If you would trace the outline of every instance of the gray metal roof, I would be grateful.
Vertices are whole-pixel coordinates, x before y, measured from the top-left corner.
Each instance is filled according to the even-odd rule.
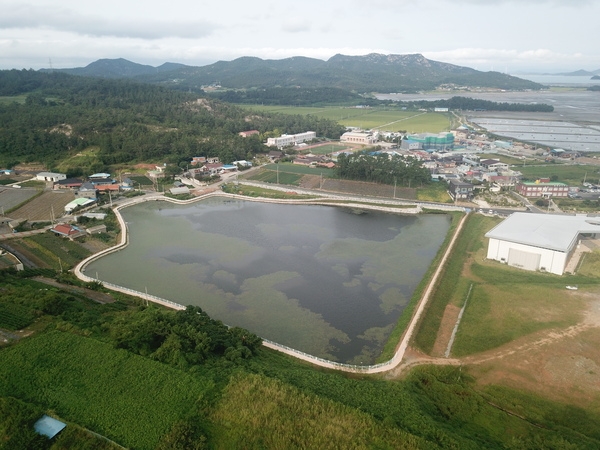
[[[594,217],[583,215],[562,215],[525,213],[517,212],[510,216],[487,233],[485,237],[564,252],[570,251],[579,234],[584,233],[600,233],[600,217]]]

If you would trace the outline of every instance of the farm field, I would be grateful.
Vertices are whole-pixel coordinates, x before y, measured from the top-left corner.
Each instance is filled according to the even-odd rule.
[[[300,165],[279,163],[279,184],[303,187],[307,189],[320,189],[354,195],[360,195],[374,197],[394,198],[394,186],[390,185],[348,180],[341,180],[333,177],[334,173],[332,169],[320,168],[312,168]],[[395,190],[395,197],[399,199],[420,200],[441,203],[451,203],[452,201],[445,187],[438,183],[434,183],[418,189],[398,185]],[[270,164],[252,173],[248,180],[277,184],[277,164]]]
[[[109,344],[67,333],[55,331],[32,337],[2,351],[2,363],[0,367],[0,395],[19,397],[31,402],[52,406],[58,415],[91,429],[130,448],[153,449],[174,422],[183,418],[190,412],[196,401],[211,387],[212,382],[197,375],[193,376],[150,359],[132,354],[124,350],[116,350]],[[30,375],[24,379],[24,372]]]
[[[153,186],[153,182],[148,177],[141,175],[128,175],[129,180],[130,179],[134,182],[134,186],[142,186],[146,187],[149,186]]]
[[[279,184],[286,184],[292,186],[300,186],[302,178],[306,175],[313,175],[320,178],[328,178],[333,176],[333,170],[320,167],[308,167],[297,164],[285,163],[267,164],[259,170],[251,173],[247,179],[249,180],[275,184],[279,181]]]
[[[16,189],[18,188],[4,187],[0,187],[0,210],[5,213],[30,199],[40,192],[38,189],[26,188]],[[17,216],[12,215],[13,218]]]
[[[64,207],[75,198],[74,194],[69,190],[61,190],[59,191],[46,191],[41,195],[35,198],[16,210],[10,213],[11,218],[18,219],[25,219],[29,221],[49,221],[52,217],[56,218],[61,217],[64,213]]]
[[[319,107],[308,107],[249,105],[239,105],[238,106],[246,109],[287,114],[314,115],[318,117],[333,120],[347,127],[356,127],[364,129],[379,129],[383,131],[397,131],[401,130],[411,133],[431,132],[435,133],[449,130],[451,126],[451,120],[449,115],[445,113],[437,113],[418,111],[402,111],[390,109],[378,108]]]

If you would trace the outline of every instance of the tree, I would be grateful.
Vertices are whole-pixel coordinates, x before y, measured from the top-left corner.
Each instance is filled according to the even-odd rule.
[[[164,172],[165,178],[172,180],[178,175],[181,174],[182,170],[178,165],[172,164],[166,164],[168,165],[164,168]]]

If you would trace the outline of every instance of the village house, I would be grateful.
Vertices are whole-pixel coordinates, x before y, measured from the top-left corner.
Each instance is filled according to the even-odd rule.
[[[269,152],[267,156],[272,163],[275,162],[279,161],[282,157],[283,159],[284,154],[282,151],[274,150],[273,150]]]
[[[76,198],[77,197],[86,198],[95,200],[97,197],[97,187],[93,185],[93,184],[89,182],[84,182],[75,193]]]
[[[61,223],[50,229],[50,231],[58,235],[72,239],[83,236],[86,234],[84,230],[75,226],[69,224]]]
[[[55,183],[54,188],[59,189],[76,189],[80,187],[83,183],[83,180],[82,180],[78,178],[66,178]]]
[[[448,189],[451,196],[454,200],[465,199],[469,199],[473,197],[473,184],[455,179],[449,179],[448,182]]]

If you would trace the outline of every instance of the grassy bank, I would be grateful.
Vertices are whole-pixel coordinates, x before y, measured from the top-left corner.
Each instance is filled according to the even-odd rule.
[[[381,355],[378,357],[377,362],[384,362],[389,360],[393,357],[396,348],[414,313],[416,307],[441,260],[451,240],[462,217],[461,213],[455,212],[451,214],[452,222],[447,234],[446,238],[438,251],[429,268],[414,291],[410,301],[396,324],[385,345]]]
[[[497,220],[480,215],[471,214],[468,218],[463,229],[455,244],[455,248],[446,263],[427,307],[426,312],[420,323],[414,341],[416,346],[428,354],[432,351],[446,306],[450,303],[460,306],[466,297],[470,283],[470,281],[461,275],[469,254],[481,248],[483,244],[481,237]]]

